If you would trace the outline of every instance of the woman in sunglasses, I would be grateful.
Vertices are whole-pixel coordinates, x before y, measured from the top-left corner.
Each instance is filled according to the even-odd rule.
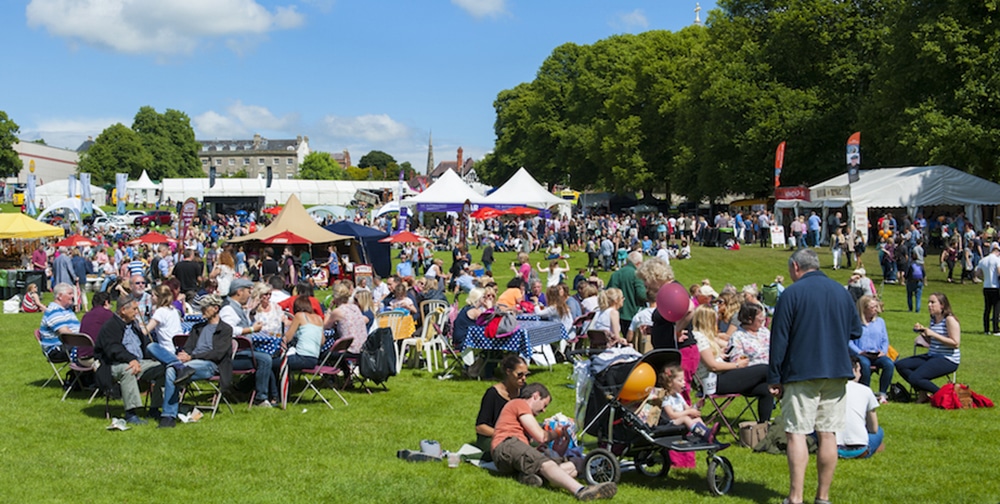
[[[509,354],[501,362],[501,367],[504,373],[503,380],[487,389],[482,399],[480,409],[476,421],[477,447],[483,450],[482,461],[491,461],[490,450],[495,425],[503,408],[509,400],[518,397],[529,373],[527,364],[523,358],[515,354]]]

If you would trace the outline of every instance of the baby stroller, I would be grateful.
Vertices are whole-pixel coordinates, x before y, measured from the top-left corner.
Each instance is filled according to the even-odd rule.
[[[593,376],[593,383],[589,393],[583,394],[586,404],[577,404],[578,411],[585,411],[583,432],[596,437],[598,448],[587,452],[583,474],[590,484],[620,480],[622,467],[630,464],[620,463],[620,459],[631,458],[637,471],[646,476],[661,477],[666,475],[670,466],[668,450],[683,452],[706,451],[708,465],[707,478],[709,489],[714,495],[724,495],[731,490],[734,479],[733,467],[728,459],[716,454],[729,446],[687,437],[687,427],[670,423],[664,416],[658,425],[650,426],[619,400],[619,394],[633,370],[642,363],[649,363],[657,373],[667,365],[681,363],[680,355],[676,350],[658,349],[645,354],[637,361],[614,364]]]

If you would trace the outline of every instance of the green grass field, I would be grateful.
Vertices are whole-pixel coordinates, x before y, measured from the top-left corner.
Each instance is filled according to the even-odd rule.
[[[7,440],[0,446],[2,502],[387,502],[569,502],[571,498],[566,492],[523,487],[511,478],[498,477],[467,464],[452,470],[443,463],[407,463],[395,458],[397,449],[418,448],[420,439],[436,439],[448,450],[474,440],[474,420],[482,393],[490,382],[458,379],[441,381],[421,370],[406,369],[388,382],[388,391],[346,393],[349,407],[333,398],[334,410],[314,401],[284,410],[251,410],[234,403],[236,411],[170,430],[158,430],[151,424],[123,432],[107,431],[102,399],[89,405],[81,392],[60,403],[58,386],[40,387],[50,372],[31,333],[41,319],[39,314],[3,315],[4,350],[1,377],[0,429]],[[998,502],[1000,490],[993,468],[1000,431],[996,410],[943,411],[916,404],[888,404],[879,409],[879,419],[886,431],[887,450],[869,460],[840,461],[831,497],[837,502]],[[781,502],[787,490],[786,459],[735,447],[723,451],[735,468],[736,482],[730,496],[714,497],[708,495],[703,455],[694,469],[672,470],[666,478],[649,479],[633,473],[624,474],[616,500],[627,502]],[[993,399],[1000,399],[995,354],[1000,338],[980,333],[982,296],[980,286],[947,284],[931,258],[929,286],[924,293],[946,292],[964,328],[959,380]],[[688,285],[708,277],[718,291],[725,284],[769,283],[778,274],[787,275],[785,251],[748,247],[736,252],[695,247],[693,260],[673,262],[678,279]],[[885,286],[884,297],[891,340],[904,356],[912,352],[912,323],[928,321],[925,307],[919,315],[907,313],[904,286]],[[548,384],[555,397],[547,413],[574,411],[569,365],[557,365],[553,371],[532,367],[532,379]],[[820,250],[825,273],[845,282],[850,270],[831,271],[829,251]],[[806,496],[816,491],[814,459],[807,475]],[[508,265],[513,254],[499,254],[496,265]],[[496,280],[502,284],[513,275],[501,268]],[[574,254],[571,266],[583,266],[583,254]],[[122,416],[121,403],[112,403],[112,415]]]

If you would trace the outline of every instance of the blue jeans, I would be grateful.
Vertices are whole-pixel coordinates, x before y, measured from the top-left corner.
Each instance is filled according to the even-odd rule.
[[[234,355],[232,364],[234,370],[244,370],[255,369],[255,387],[257,399],[263,401],[277,396],[277,388],[272,367],[272,356],[263,352],[247,350],[243,350]],[[253,364],[254,359],[256,360],[256,368]]]
[[[913,281],[907,280],[906,285],[908,310],[917,312],[918,314],[920,311],[923,283],[920,281]],[[914,296],[916,301],[914,306]]]
[[[847,459],[854,458],[867,458],[871,457],[882,443],[884,436],[884,431],[880,425],[875,434],[869,433],[868,436],[868,444],[866,447],[853,449],[848,449],[845,447],[838,447],[838,457]]]
[[[298,370],[311,368],[316,366],[318,363],[317,357],[309,357],[296,354],[287,356],[287,365],[289,370]],[[281,360],[273,360],[273,371],[275,375],[279,375]]]
[[[820,244],[820,235],[821,229],[816,229],[814,230],[809,230],[810,241],[812,242],[809,244],[817,248]]]
[[[883,356],[876,358],[874,363],[864,355],[858,354],[861,365],[861,377],[859,383],[869,386],[872,372],[871,367],[873,365],[881,371],[879,386],[879,394],[883,395],[887,394],[888,389],[891,384],[895,369],[893,361],[887,356]]]
[[[117,280],[117,275],[107,275],[104,279],[99,290],[101,292],[105,292],[108,286],[112,283]]]
[[[902,377],[915,388],[932,394],[938,391],[940,387],[933,383],[932,379],[947,375],[957,370],[958,365],[942,356],[925,353],[897,361],[895,367]]]
[[[149,343],[146,348],[146,352],[154,359],[167,366],[171,366],[180,362],[176,355],[172,353],[164,346],[158,343]]]
[[[167,417],[176,418],[179,406],[179,390],[175,387],[173,382],[176,377],[176,369],[173,367],[168,367],[165,373],[164,392],[164,401],[162,413],[161,417]],[[216,374],[218,370],[217,364],[211,361],[194,359],[187,362],[185,365],[195,370],[195,374],[191,377],[189,381],[203,380],[210,378]]]

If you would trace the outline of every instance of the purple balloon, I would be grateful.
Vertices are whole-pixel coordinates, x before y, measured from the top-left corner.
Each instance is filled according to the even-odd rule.
[[[682,319],[687,312],[690,304],[690,298],[688,292],[683,285],[676,282],[673,282],[662,285],[656,296],[657,304],[657,309],[660,315],[667,321],[674,323]]]

